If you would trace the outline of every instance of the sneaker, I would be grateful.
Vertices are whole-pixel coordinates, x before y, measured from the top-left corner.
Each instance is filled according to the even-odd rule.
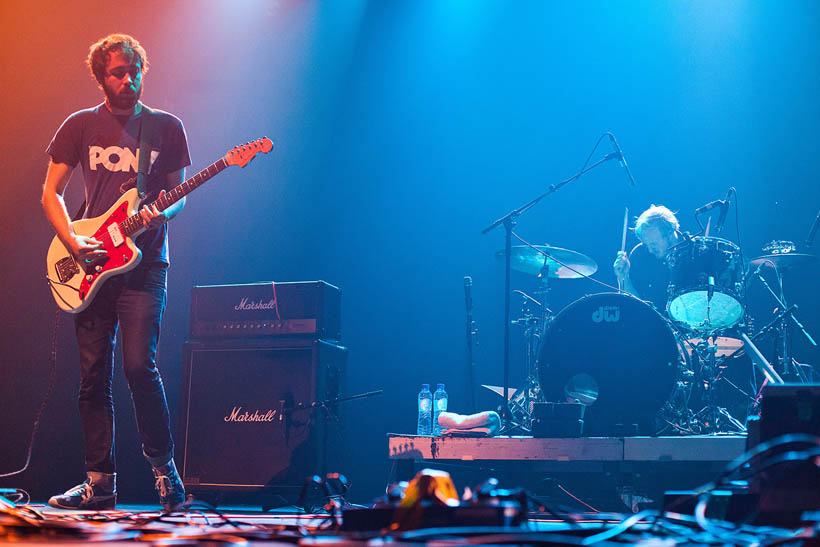
[[[85,481],[81,484],[70,489],[62,494],[51,497],[48,502],[52,507],[67,509],[110,510],[115,508],[116,500],[116,474],[109,474],[89,472]]]
[[[159,493],[160,503],[165,511],[173,511],[178,509],[185,500],[185,490],[172,458],[168,463],[162,466],[152,468],[155,479],[155,488]]]

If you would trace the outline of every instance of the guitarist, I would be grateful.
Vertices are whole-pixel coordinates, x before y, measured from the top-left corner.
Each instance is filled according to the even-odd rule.
[[[135,241],[144,256],[137,268],[107,280],[88,307],[75,316],[75,325],[81,371],[79,406],[84,436],[86,481],[49,500],[51,506],[74,509],[113,509],[116,502],[116,474],[114,448],[114,409],[112,397],[113,353],[118,326],[121,330],[124,372],[131,390],[143,453],[152,467],[161,504],[168,511],[184,502],[184,489],[173,461],[173,443],[164,386],[155,361],[162,314],[165,306],[168,259],[166,222],[184,207],[184,198],[163,211],[143,205],[140,214],[146,230]],[[148,153],[150,167],[145,178],[146,204],[184,180],[184,168],[190,164],[186,135],[180,119],[166,112],[149,110],[139,101],[148,62],[145,50],[132,36],[112,33],[91,46],[87,64],[105,96],[103,104],[74,113],[66,119],[48,146],[49,162],[42,198],[45,214],[63,244],[79,262],[104,259],[105,252],[98,239],[74,234],[62,195],[76,165],[81,164],[86,198],[85,219],[103,214],[135,182],[140,154]],[[151,115],[150,150],[140,150],[141,130],[147,117]]]

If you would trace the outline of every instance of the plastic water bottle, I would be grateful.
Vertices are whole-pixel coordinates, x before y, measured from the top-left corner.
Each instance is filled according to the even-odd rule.
[[[418,417],[417,434],[428,436],[432,434],[432,395],[429,384],[423,384],[418,396]]]
[[[439,383],[436,390],[433,395],[433,435],[438,436],[442,435],[442,429],[438,422],[440,413],[447,411],[448,401],[448,395],[445,390],[445,386],[443,383]]]

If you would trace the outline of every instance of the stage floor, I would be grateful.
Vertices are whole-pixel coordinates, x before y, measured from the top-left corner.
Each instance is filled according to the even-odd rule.
[[[58,543],[62,545],[85,545],[89,543],[173,545],[212,545],[217,543],[248,545],[353,546],[370,547],[384,545],[430,545],[454,547],[481,544],[620,545],[640,543],[661,545],[708,544],[717,545],[731,543],[731,539],[741,540],[780,541],[799,537],[799,530],[749,527],[728,527],[723,522],[718,535],[706,530],[691,517],[676,514],[654,515],[631,515],[581,513],[550,515],[530,513],[527,521],[518,526],[497,527],[485,526],[383,530],[365,532],[344,532],[335,527],[339,523],[326,514],[302,514],[291,511],[262,512],[251,507],[223,507],[218,513],[212,510],[188,511],[170,514],[159,513],[154,506],[121,505],[114,511],[71,511],[55,509],[41,504],[29,504],[10,509],[0,507],[0,541],[22,542],[33,545]]]

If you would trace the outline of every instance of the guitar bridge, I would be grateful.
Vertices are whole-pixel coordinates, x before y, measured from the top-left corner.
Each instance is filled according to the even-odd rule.
[[[77,274],[79,273],[79,268],[72,256],[68,256],[56,262],[55,267],[58,279],[61,283],[65,283]]]

